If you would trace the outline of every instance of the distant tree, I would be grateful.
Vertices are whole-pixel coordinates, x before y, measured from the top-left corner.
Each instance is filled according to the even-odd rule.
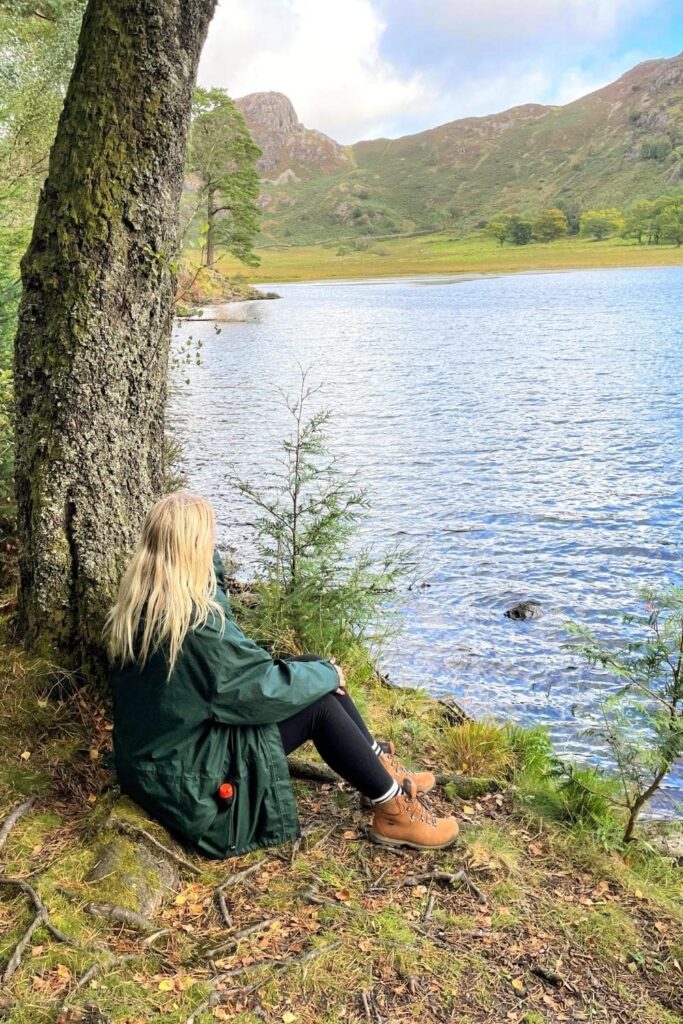
[[[587,211],[580,216],[580,233],[582,237],[592,237],[596,240],[600,240],[623,230],[624,220],[620,211],[613,208]]]
[[[256,266],[259,262],[252,249],[259,229],[259,209],[256,204],[260,189],[260,180],[255,164],[262,151],[252,139],[244,117],[223,89],[196,89],[188,157],[188,169],[200,177],[199,195],[202,201],[206,223],[205,264],[210,267],[214,264],[219,250],[232,255],[249,266]]]
[[[517,215],[512,215],[509,220],[507,238],[512,244],[519,245],[523,245],[527,244],[531,241],[533,234],[532,225],[530,221]]]
[[[498,241],[501,247],[508,238],[510,215],[504,214],[490,220],[484,230],[485,234]]]
[[[554,203],[555,207],[563,211],[567,218],[569,235],[578,235],[580,228],[580,219],[581,211],[578,205],[575,201],[566,199],[559,199]]]
[[[683,242],[683,198],[672,198],[664,207],[658,215],[656,219],[656,226],[658,231],[658,235],[664,240],[673,242],[679,247]]]
[[[550,242],[566,236],[568,232],[568,220],[564,211],[558,208],[551,208],[543,210],[536,220],[533,225],[533,231],[534,235],[539,241]]]
[[[656,206],[653,201],[642,199],[633,202],[625,212],[623,234],[625,238],[633,237],[637,239],[638,243],[642,243],[644,234],[646,234],[648,243],[652,242],[654,231],[654,221],[656,214]]]

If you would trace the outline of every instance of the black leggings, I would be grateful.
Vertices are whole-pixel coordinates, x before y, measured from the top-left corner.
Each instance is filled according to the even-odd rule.
[[[307,741],[312,740],[318,752],[326,763],[352,786],[371,799],[377,799],[387,793],[394,781],[372,748],[374,741],[359,712],[348,693],[339,694],[332,692],[278,725],[286,755],[290,753]],[[289,660],[320,660],[315,656],[309,655]]]

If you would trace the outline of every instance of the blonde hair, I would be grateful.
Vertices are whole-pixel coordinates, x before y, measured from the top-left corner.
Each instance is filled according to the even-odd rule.
[[[151,653],[168,644],[169,679],[188,630],[206,624],[210,611],[217,614],[223,627],[225,619],[223,607],[212,597],[217,583],[213,562],[215,515],[212,507],[205,499],[185,491],[176,491],[158,500],[147,513],[140,539],[120,583],[117,599],[106,620],[105,632],[110,660],[122,664],[135,660],[142,668]],[[142,633],[137,636],[142,621]]]

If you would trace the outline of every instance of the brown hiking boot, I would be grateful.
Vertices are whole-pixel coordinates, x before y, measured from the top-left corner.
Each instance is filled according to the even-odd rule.
[[[384,743],[385,750],[380,755],[380,760],[387,770],[400,785],[407,778],[415,782],[418,792],[427,793],[432,790],[436,782],[434,774],[429,771],[413,771],[402,765],[395,753],[394,743]]]
[[[420,799],[414,780],[406,778],[403,782],[403,792],[382,804],[376,805],[369,833],[374,841],[381,844],[426,850],[441,849],[451,845],[455,840],[460,830],[454,817],[437,818]]]

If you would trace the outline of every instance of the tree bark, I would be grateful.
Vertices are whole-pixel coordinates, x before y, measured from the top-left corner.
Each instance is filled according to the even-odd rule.
[[[175,280],[174,262],[178,241],[178,211],[193,89],[198,60],[216,0],[90,0],[85,12],[76,59],[38,207],[31,243],[22,263],[23,292],[15,350],[16,435],[16,484],[20,546],[19,623],[29,647],[69,668],[88,673],[105,668],[100,629],[148,507],[163,492],[166,382]]]

